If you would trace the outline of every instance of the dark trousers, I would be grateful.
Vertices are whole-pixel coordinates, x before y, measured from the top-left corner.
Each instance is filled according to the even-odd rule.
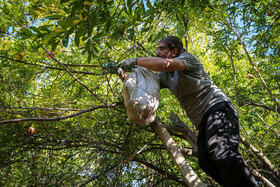
[[[222,102],[217,104],[211,108],[209,110],[204,116],[199,130],[198,141],[197,140],[198,148],[198,162],[200,167],[210,176],[216,181],[223,186],[230,187],[253,187],[258,186],[255,179],[251,173],[242,160],[241,155],[238,151],[239,139],[239,125],[238,116],[236,111],[232,104],[226,102]]]

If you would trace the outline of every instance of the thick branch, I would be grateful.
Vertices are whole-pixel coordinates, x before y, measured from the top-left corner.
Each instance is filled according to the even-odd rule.
[[[178,167],[186,183],[191,187],[204,187],[205,185],[206,184],[202,183],[200,179],[189,165],[185,158],[176,144],[176,143],[168,132],[166,128],[162,125],[160,121],[156,120],[154,124],[152,126],[155,130],[156,132],[159,136],[164,145],[168,151],[173,161]]]
[[[195,151],[196,149],[197,151],[197,137],[193,131],[188,128],[186,124],[183,122],[181,120],[178,116],[173,113],[171,113],[170,118],[169,118],[171,122],[177,126],[178,127],[174,127],[165,125],[163,126],[169,131],[180,132],[184,136],[186,140],[188,140],[191,145]]]
[[[266,178],[259,173],[258,174],[257,170],[254,169],[250,171],[254,174],[253,175],[257,177],[262,181],[269,187],[275,187],[275,185],[273,184]]]

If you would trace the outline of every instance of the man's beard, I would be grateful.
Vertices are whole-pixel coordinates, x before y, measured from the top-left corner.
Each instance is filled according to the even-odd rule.
[[[168,54],[167,57],[162,57],[158,55],[156,55],[156,57],[163,58],[165,58],[170,59],[171,57],[170,58],[171,54]]]

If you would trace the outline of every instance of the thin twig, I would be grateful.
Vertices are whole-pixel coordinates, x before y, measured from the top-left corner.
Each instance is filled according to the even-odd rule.
[[[63,67],[63,69],[69,73],[75,80],[83,86],[95,97],[102,103],[105,104],[103,100],[99,98],[96,94],[94,94],[92,90],[82,82],[73,74],[67,69],[65,65],[64,65],[53,56],[43,45],[42,47],[50,56],[52,58]]]
[[[228,26],[238,39],[242,46],[244,50],[250,64],[253,68],[256,73],[260,79],[263,85],[267,91],[274,102],[276,106],[277,112],[280,113],[280,106],[277,100],[268,86],[262,76],[257,69],[248,51],[247,50],[246,44],[245,43],[239,34],[235,31],[233,27],[227,23],[223,22],[222,24],[220,21],[220,24]]]
[[[103,105],[95,106],[91,108],[69,115],[60,117],[52,118],[24,118],[14,119],[10,120],[0,121],[0,126],[2,126],[6,124],[15,123],[30,121],[58,121],[63,120],[77,116],[87,112],[90,112],[100,108],[105,108],[114,107],[118,105],[116,104],[113,104],[109,105]]]
[[[184,186],[188,186],[186,182],[182,179],[178,178],[178,177],[173,175],[158,167],[152,164],[140,159],[137,157],[133,157],[132,161],[138,162],[156,171],[164,176],[168,177],[168,178],[177,182]]]
[[[24,64],[29,65],[36,66],[46,69],[52,69],[61,71],[65,71],[64,70],[63,68],[59,68],[50,66],[46,66],[38,64],[34,64],[24,61],[16,59],[14,59],[0,55],[0,58],[8,59],[9,60]],[[106,73],[96,73],[81,71],[71,71],[71,73],[83,74],[96,75],[103,75]],[[91,67],[91,65],[85,65],[79,64],[75,65],[69,64],[63,64],[66,66],[74,66],[87,67]],[[101,67],[98,65],[92,65],[92,67]]]
[[[78,109],[62,108],[48,108],[32,107],[6,107],[0,106],[0,108],[3,108],[4,110],[7,109],[18,109],[33,110],[54,110],[69,111],[83,111],[83,109]]]

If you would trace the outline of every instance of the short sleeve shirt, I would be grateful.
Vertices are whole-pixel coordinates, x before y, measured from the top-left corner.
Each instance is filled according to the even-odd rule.
[[[203,115],[213,106],[218,103],[225,101],[229,101],[229,99],[212,81],[202,65],[195,56],[189,53],[184,53],[176,58],[181,61],[185,64],[186,68],[184,71],[161,72],[157,74],[159,75],[161,88],[168,88],[175,96],[178,100],[181,106],[186,112],[192,123],[198,128],[199,128]]]

